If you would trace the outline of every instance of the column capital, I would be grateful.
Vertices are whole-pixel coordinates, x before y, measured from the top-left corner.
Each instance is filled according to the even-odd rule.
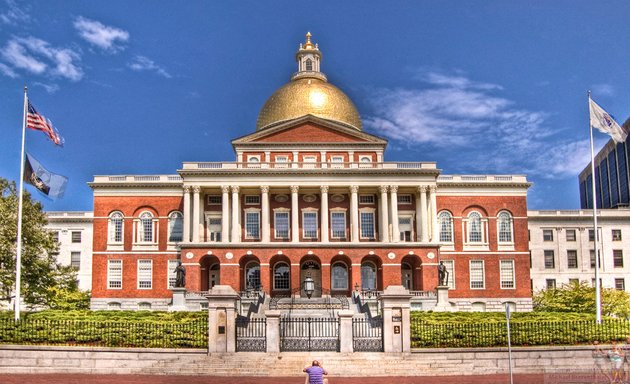
[[[329,186],[327,185],[323,185],[319,187],[321,188],[320,189],[321,193],[328,193],[329,189]]]
[[[265,185],[261,185],[263,186],[260,186],[260,189],[262,193],[268,193],[269,191],[269,186]]]
[[[190,193],[191,189],[191,187],[187,185],[183,187],[184,194],[185,192],[186,194]]]
[[[349,187],[351,193],[358,193],[359,187],[360,186],[354,185],[353,185]]]
[[[201,187],[199,186],[193,186],[193,192],[197,194],[200,193],[201,189]]]
[[[229,193],[230,191],[230,186],[221,186],[222,193]]]
[[[379,186],[379,189],[381,193],[387,193],[388,191],[388,186],[384,185],[380,185],[382,186]]]
[[[392,193],[397,193],[398,189],[398,186],[396,185],[390,185],[389,188]]]
[[[231,189],[232,193],[239,193],[240,189],[240,187],[238,186],[231,186]]]
[[[292,193],[298,193],[299,189],[299,186],[292,185],[291,187],[290,185],[290,189]]]
[[[430,188],[429,189],[430,193],[434,194],[434,192],[435,194],[437,190],[437,186],[432,185],[428,187]]]
[[[417,192],[426,193],[428,190],[428,186],[424,185],[420,185],[421,186],[418,186],[417,190],[419,191]]]

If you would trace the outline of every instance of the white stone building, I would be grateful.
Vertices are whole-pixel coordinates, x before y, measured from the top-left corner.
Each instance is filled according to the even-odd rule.
[[[592,210],[562,210],[536,211],[528,210],[529,243],[531,259],[531,270],[532,288],[534,292],[550,287],[558,287],[576,280],[594,285],[595,279],[595,258]],[[602,286],[606,288],[614,288],[628,291],[630,283],[630,261],[625,260],[630,253],[630,209],[609,209],[598,211],[598,230],[600,234],[600,266],[599,275]]]
[[[91,290],[92,270],[93,213],[84,211],[60,211],[58,212],[46,212],[48,223],[46,228],[54,233],[59,244],[59,252],[57,256],[57,261],[63,265],[71,265],[78,269],[77,276],[80,290]]]

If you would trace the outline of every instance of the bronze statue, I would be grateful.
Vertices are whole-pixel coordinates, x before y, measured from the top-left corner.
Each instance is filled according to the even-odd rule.
[[[176,278],[175,283],[175,287],[177,288],[181,288],[185,287],[185,280],[186,270],[184,266],[182,265],[181,261],[178,261],[178,265],[175,269]]]
[[[440,261],[440,263],[438,266],[438,274],[439,286],[446,286],[448,282],[448,278],[449,272],[448,272],[446,267],[443,263],[443,261]]]

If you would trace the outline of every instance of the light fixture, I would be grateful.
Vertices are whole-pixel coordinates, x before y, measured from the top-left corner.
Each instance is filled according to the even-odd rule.
[[[310,277],[310,273],[305,279],[303,283],[304,290],[308,298],[309,300],[315,290],[315,284],[314,280]]]

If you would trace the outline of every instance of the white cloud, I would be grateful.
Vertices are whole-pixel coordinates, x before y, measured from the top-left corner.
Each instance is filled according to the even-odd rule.
[[[7,0],[5,1],[7,8],[4,12],[0,13],[0,22],[5,24],[14,25],[20,23],[24,23],[30,21],[30,17],[26,11],[28,10],[28,6],[23,4],[18,4],[13,0]]]
[[[18,77],[17,73],[12,69],[8,66],[2,63],[0,63],[0,72],[6,76],[13,78],[14,78]]]
[[[596,98],[599,96],[614,96],[615,94],[615,90],[613,86],[609,84],[601,83],[599,84],[594,84],[591,88],[593,97]]]
[[[131,69],[137,71],[152,71],[166,78],[171,78],[172,76],[161,67],[159,66],[153,61],[145,56],[137,55],[132,62],[128,64]]]
[[[55,93],[59,90],[59,86],[55,84],[46,84],[39,82],[34,82],[32,85],[41,87],[45,89],[47,93],[51,94]]]
[[[420,77],[429,87],[422,89],[382,89],[373,93],[371,98],[375,114],[364,119],[367,129],[411,147],[421,144],[427,149],[442,151],[447,150],[458,158],[460,169],[470,172],[481,165],[485,168],[500,172],[519,173],[525,172],[548,178],[575,176],[589,160],[588,141],[571,141],[564,138],[568,136],[556,128],[549,127],[547,113],[519,108],[512,100],[496,95],[504,87],[494,84],[475,82],[461,75],[451,76],[439,73],[429,72]]]
[[[129,39],[129,32],[113,27],[107,26],[97,21],[88,19],[81,16],[75,19],[73,24],[81,37],[90,43],[106,51],[116,52],[125,48],[118,44],[127,42]]]
[[[4,48],[0,49],[0,54],[7,64],[11,65],[13,68],[22,69],[28,72],[41,75],[47,75],[63,77],[73,81],[79,81],[83,76],[83,72],[76,62],[80,61],[80,55],[71,49],[53,47],[46,41],[32,37],[26,38],[13,38],[8,42]]]

